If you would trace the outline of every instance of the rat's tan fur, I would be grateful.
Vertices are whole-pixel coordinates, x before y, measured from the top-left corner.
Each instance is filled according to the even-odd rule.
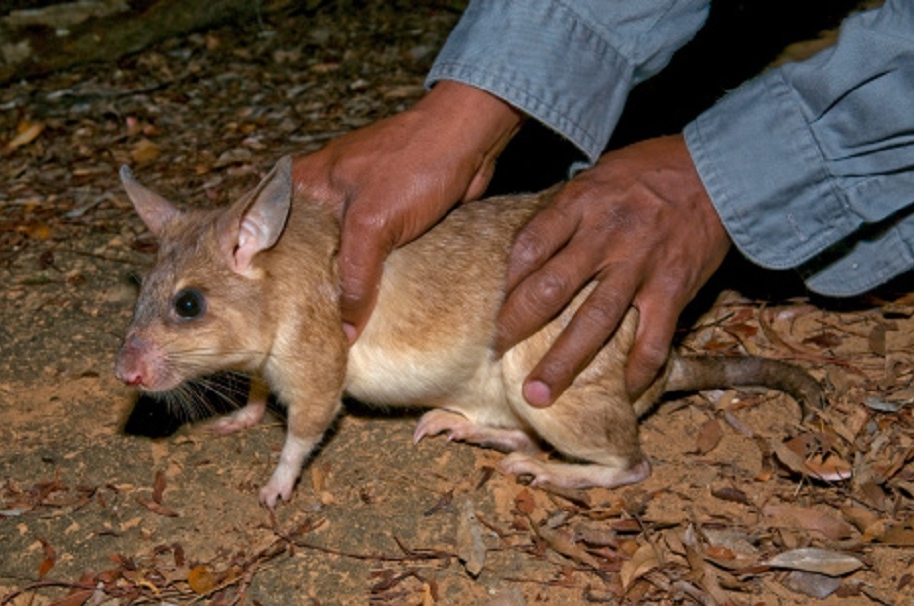
[[[514,234],[553,193],[502,197],[460,206],[425,236],[389,255],[374,312],[355,345],[348,347],[339,316],[335,254],[340,230],[329,208],[293,193],[290,158],[284,158],[251,194],[224,210],[180,211],[121,171],[124,184],[141,217],[161,241],[158,262],[143,284],[132,325],[117,360],[119,378],[149,391],[163,391],[218,370],[239,370],[259,376],[288,408],[287,438],[276,471],[261,492],[261,500],[269,506],[289,497],[302,465],[339,412],[343,393],[375,405],[431,407],[416,428],[415,440],[446,431],[450,437],[513,452],[501,464],[507,472],[533,474],[535,480],[568,487],[611,486],[642,480],[650,471],[638,445],[637,419],[668,389],[687,389],[723,379],[733,384],[759,383],[750,376],[701,376],[702,364],[673,355],[665,372],[636,403],[630,401],[624,389],[623,371],[638,319],[631,310],[612,339],[553,406],[539,410],[526,404],[520,391],[524,379],[572,315],[576,302],[546,327],[496,360],[492,351],[496,314],[501,302],[507,254]],[[265,389],[256,382],[249,405],[217,423],[217,432],[233,431],[259,422],[265,410]],[[206,299],[205,313],[193,319],[181,318],[174,309],[175,296],[184,288],[197,289]],[[820,398],[814,381],[790,366],[785,386],[812,400]],[[579,463],[547,461],[535,456],[544,442]]]

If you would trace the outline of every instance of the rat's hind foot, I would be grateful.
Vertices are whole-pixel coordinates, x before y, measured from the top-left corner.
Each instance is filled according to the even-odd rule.
[[[258,424],[262,419],[265,412],[266,402],[262,407],[249,404],[242,408],[230,414],[215,420],[208,424],[207,428],[212,434],[224,436],[234,432],[252,427]]]
[[[446,432],[449,440],[465,442],[505,452],[522,451],[532,453],[541,451],[539,445],[525,432],[519,429],[506,429],[476,424],[461,414],[442,409],[432,409],[424,414],[420,420],[414,432],[414,443],[419,443],[423,438]]]
[[[605,465],[593,463],[570,463],[540,460],[525,454],[515,452],[504,458],[499,464],[499,468],[506,473],[516,475],[526,474],[534,476],[531,485],[548,485],[565,489],[577,489],[597,487],[611,488],[642,481],[650,475],[650,466],[646,459],[629,467]]]

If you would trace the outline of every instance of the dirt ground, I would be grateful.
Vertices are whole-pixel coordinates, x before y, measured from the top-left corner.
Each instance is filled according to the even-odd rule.
[[[84,67],[0,89],[0,407],[0,605],[233,604],[769,604],[913,604],[914,587],[914,295],[905,281],[853,302],[810,298],[793,275],[755,271],[734,258],[684,319],[683,350],[719,354],[752,353],[794,361],[823,381],[830,405],[806,423],[786,395],[758,390],[709,392],[667,399],[642,423],[642,444],[654,467],[650,480],[628,488],[567,493],[529,487],[495,470],[500,454],[435,438],[411,445],[415,415],[384,416],[352,403],[304,474],[292,500],[272,513],[257,505],[257,492],[276,462],[284,431],[281,416],[245,432],[217,438],[160,403],[140,398],[113,378],[113,359],[132,312],[137,278],[153,261],[154,243],[132,211],[117,182],[117,166],[130,164],[143,181],[175,199],[198,205],[223,204],[250,187],[282,154],[315,149],[328,139],[405,107],[421,94],[422,77],[460,12],[449,3],[355,3],[285,13],[268,21],[189,35],[111,64]]]

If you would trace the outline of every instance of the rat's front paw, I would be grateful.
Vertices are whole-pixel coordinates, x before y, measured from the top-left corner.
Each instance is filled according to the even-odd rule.
[[[259,494],[259,500],[261,504],[272,510],[281,501],[288,501],[291,497],[293,485],[285,486],[280,486],[274,485],[272,479],[268,484],[262,487]]]
[[[280,459],[269,481],[260,491],[260,502],[272,510],[281,498],[284,502],[289,500],[305,459],[316,443],[316,439],[305,439],[296,437],[290,433],[287,437],[286,442],[280,455]]]

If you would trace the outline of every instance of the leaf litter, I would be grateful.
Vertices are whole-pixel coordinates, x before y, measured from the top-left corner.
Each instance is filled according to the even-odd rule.
[[[358,18],[333,8],[285,15],[282,23],[246,24],[175,39],[107,66],[85,66],[0,90],[0,121],[5,189],[0,195],[0,269],[4,285],[0,396],[8,403],[0,436],[0,541],[0,605],[149,603],[472,604],[593,603],[806,604],[811,596],[825,604],[903,604],[914,584],[914,391],[914,303],[909,283],[895,283],[875,295],[840,304],[810,298],[797,286],[782,293],[759,292],[745,266],[733,272],[750,276],[719,289],[680,336],[684,349],[725,355],[749,353],[790,360],[809,368],[828,388],[829,406],[803,422],[789,398],[760,390],[710,392],[664,403],[644,421],[641,438],[655,470],[644,484],[613,491],[564,492],[525,486],[493,470],[500,455],[434,440],[411,447],[411,418],[380,419],[353,408],[312,464],[291,503],[271,515],[256,506],[256,490],[270,466],[269,454],[281,440],[281,422],[219,440],[203,438],[200,427],[164,425],[110,378],[111,360],[134,297],[127,275],[151,264],[149,240],[115,183],[120,163],[138,164],[163,190],[199,206],[223,203],[247,188],[281,154],[314,149],[335,136],[403,108],[421,94],[422,74],[460,12],[434,1],[419,8],[368,3]],[[152,437],[124,434],[128,415]]]

